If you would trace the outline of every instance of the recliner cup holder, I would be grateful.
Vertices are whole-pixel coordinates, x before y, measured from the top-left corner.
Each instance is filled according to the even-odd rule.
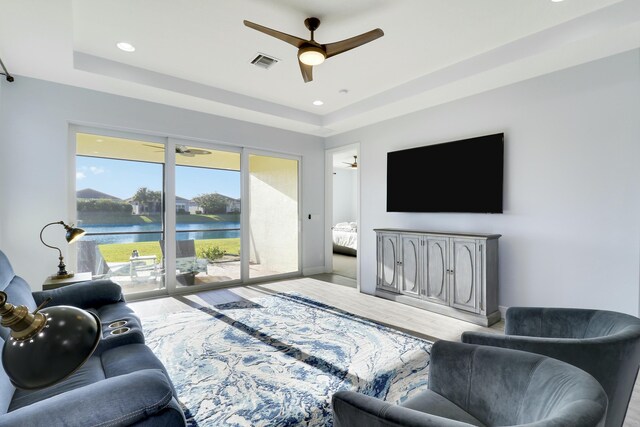
[[[118,321],[113,322],[107,326],[110,328],[113,329],[122,327],[128,323],[126,320],[120,320]]]
[[[115,329],[110,332],[110,335],[118,335],[127,333],[130,329],[129,327],[120,327],[122,328]]]

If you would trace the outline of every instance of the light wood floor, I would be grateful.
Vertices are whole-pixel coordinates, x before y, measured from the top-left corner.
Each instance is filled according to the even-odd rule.
[[[257,285],[200,292],[192,295],[176,297],[166,297],[150,300],[131,302],[130,306],[141,316],[144,324],[144,317],[162,313],[189,310],[193,310],[192,304],[205,305],[214,305],[246,299],[254,299],[276,292],[296,292],[333,306],[393,327],[418,336],[433,340],[441,339],[459,341],[462,331],[481,331],[499,334],[503,333],[504,325],[502,321],[489,328],[476,325],[384,299],[360,293],[355,288],[341,284],[330,283],[331,275],[319,275],[320,280],[310,277],[286,280]],[[640,382],[636,384],[625,422],[624,427],[640,426]]]

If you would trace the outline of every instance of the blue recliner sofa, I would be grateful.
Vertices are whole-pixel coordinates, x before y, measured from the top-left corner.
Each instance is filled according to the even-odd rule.
[[[76,284],[50,291],[32,292],[28,284],[20,277],[16,276],[6,255],[0,250],[0,289],[8,294],[8,302],[14,305],[25,305],[32,311],[48,297],[53,298],[48,305],[72,305],[95,313],[102,321],[103,337],[94,353],[85,364],[66,380],[47,388],[36,390],[17,390],[11,383],[0,363],[0,427],[31,426],[80,426],[85,427],[114,426],[185,426],[185,418],[177,399],[173,386],[164,366],[145,344],[139,319],[125,302],[119,285],[109,280],[98,280]],[[0,327],[0,350],[11,332],[8,328]]]

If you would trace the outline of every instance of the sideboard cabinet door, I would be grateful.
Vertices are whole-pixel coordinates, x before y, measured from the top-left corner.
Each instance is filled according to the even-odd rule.
[[[399,234],[393,234],[381,233],[379,237],[378,270],[378,287],[385,290],[396,292],[398,291],[399,275],[399,266],[400,256],[398,244],[399,238]]]
[[[451,261],[448,273],[450,277],[450,286],[452,294],[451,305],[456,308],[477,313],[481,310],[478,296],[476,266],[476,258],[477,244],[475,240],[453,238],[450,240],[451,244]]]
[[[420,236],[407,234],[408,235],[401,235],[401,245],[402,251],[399,264],[400,268],[400,293],[418,297],[420,296],[420,276],[421,260],[420,254],[421,240]]]
[[[448,264],[449,266],[448,253],[448,238],[432,238],[430,237],[425,239],[425,294],[425,298],[429,300],[440,304],[449,305],[449,294],[448,289],[449,285]]]

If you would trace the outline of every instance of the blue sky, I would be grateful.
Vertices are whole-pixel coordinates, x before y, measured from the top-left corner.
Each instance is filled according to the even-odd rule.
[[[122,199],[130,198],[141,187],[146,187],[151,190],[158,191],[162,189],[162,164],[96,158],[76,156],[76,190],[91,188]],[[240,198],[240,172],[233,171],[176,166],[176,195],[189,199],[201,194],[216,192],[234,198]]]

